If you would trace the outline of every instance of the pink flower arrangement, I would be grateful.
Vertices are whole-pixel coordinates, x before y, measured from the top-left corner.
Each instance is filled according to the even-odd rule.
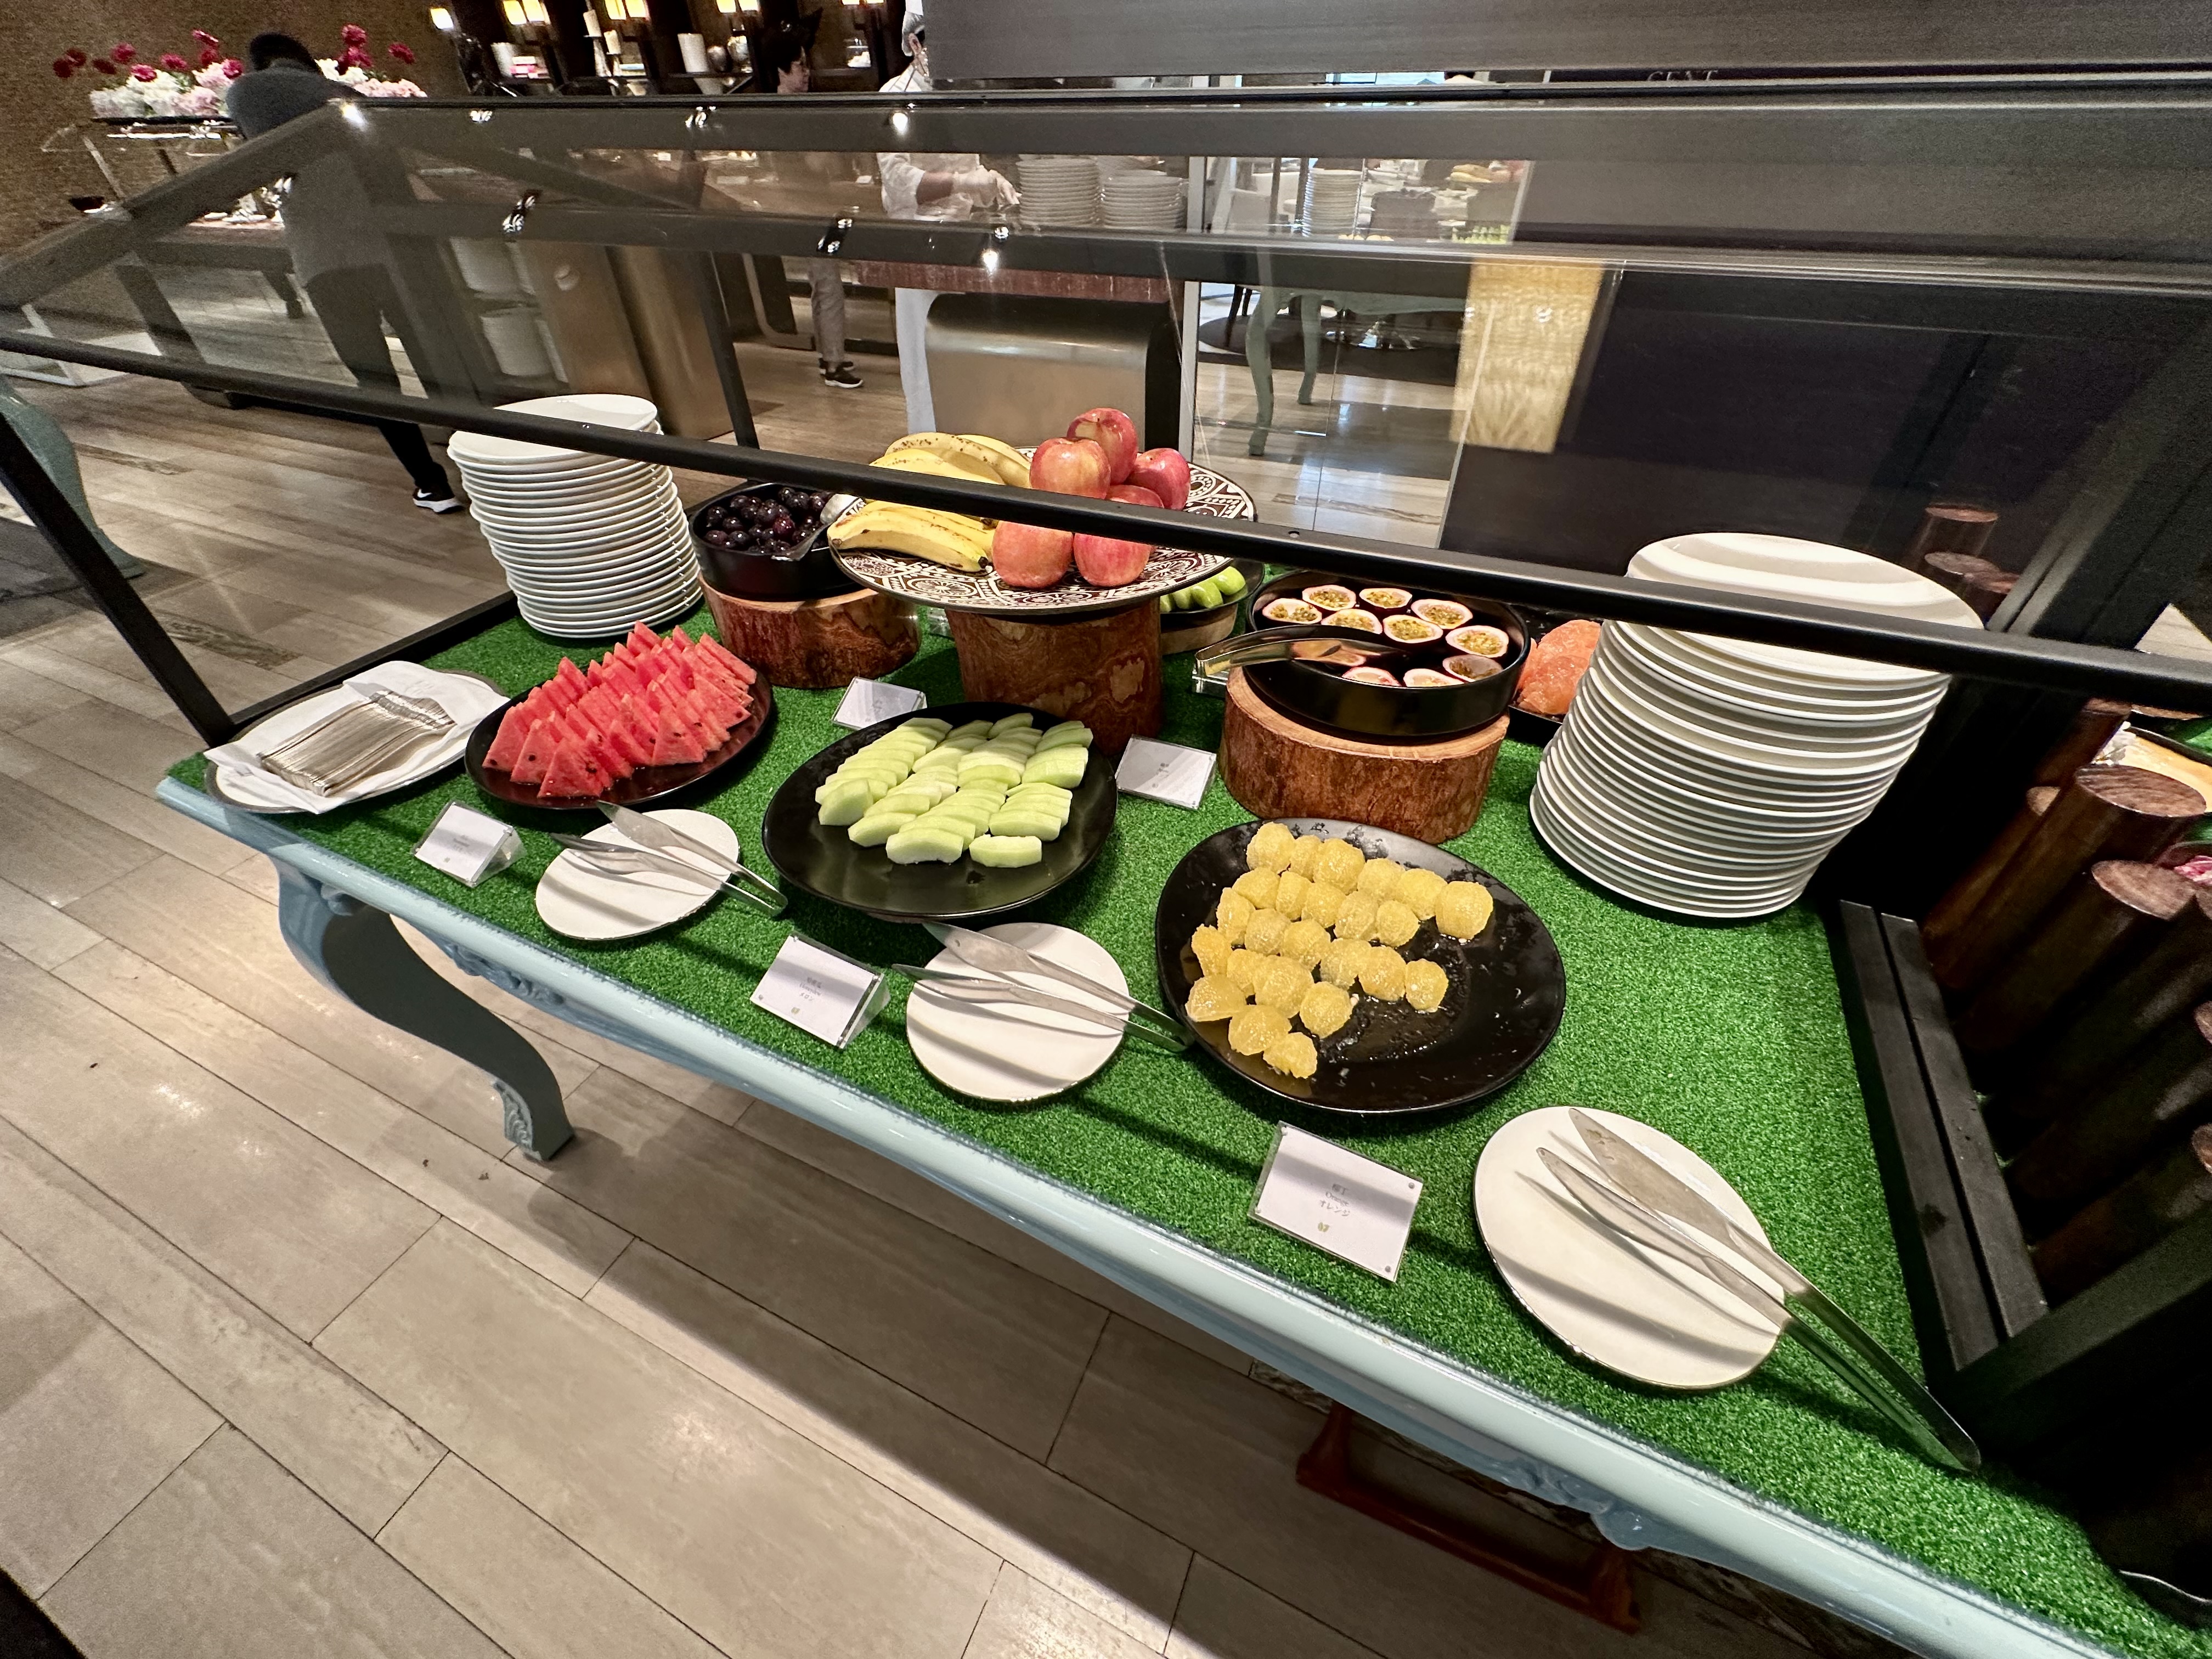
[[[52,65],[53,74],[64,80],[70,79],[76,72],[76,66],[65,56],[54,59]]]
[[[161,69],[177,74],[185,74],[189,72],[191,67],[182,55],[175,52],[163,53],[159,61]]]
[[[359,46],[348,45],[335,61],[341,73],[349,70],[357,69],[366,71],[373,68],[372,61],[366,51]]]
[[[134,66],[131,71],[131,76],[133,80],[143,82],[153,82],[158,78],[159,72],[152,66],[142,63]]]
[[[210,50],[219,49],[222,43],[218,38],[205,31],[195,28],[191,32],[192,39],[197,41],[204,48]]]
[[[114,63],[119,65],[131,64],[138,56],[136,46],[127,41],[117,43],[109,55]]]
[[[368,39],[368,32],[360,25],[349,23],[342,26],[340,32],[341,41],[347,46],[356,48],[365,47]]]
[[[107,76],[114,76],[117,72],[117,64],[105,58],[96,58],[91,60],[91,67],[98,73]]]
[[[403,42],[393,41],[386,48],[389,56],[401,64],[411,66],[417,62],[416,52]]]

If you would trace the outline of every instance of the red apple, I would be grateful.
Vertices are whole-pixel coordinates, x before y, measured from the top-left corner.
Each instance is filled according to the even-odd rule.
[[[1038,445],[1030,463],[1030,483],[1035,489],[1103,500],[1112,481],[1107,451],[1095,441],[1062,438],[1047,440]]]
[[[1072,536],[1066,531],[1002,520],[993,533],[992,563],[1000,580],[1011,586],[1043,589],[1059,581],[1068,571],[1072,559]]]
[[[1115,501],[1158,508],[1165,506],[1162,497],[1152,489],[1133,483],[1115,485],[1108,492],[1108,499]]]
[[[1188,461],[1174,447],[1157,447],[1143,451],[1135,457],[1127,481],[1150,489],[1171,510],[1182,510],[1188,504],[1191,472]]]
[[[1101,407],[1087,410],[1070,423],[1066,434],[1070,439],[1088,439],[1099,443],[1109,461],[1110,482],[1118,485],[1127,479],[1138,453],[1139,441],[1134,422],[1127,413],[1116,409]]]
[[[1076,534],[1073,538],[1073,553],[1077,569],[1086,581],[1101,587],[1120,586],[1134,581],[1144,573],[1153,550],[1152,544],[1087,534]]]

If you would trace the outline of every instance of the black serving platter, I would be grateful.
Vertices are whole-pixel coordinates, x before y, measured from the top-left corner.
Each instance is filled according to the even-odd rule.
[[[1111,763],[1095,753],[1073,796],[1069,819],[1057,839],[1045,843],[1042,862],[1020,869],[987,868],[963,856],[950,864],[895,865],[880,848],[855,847],[842,827],[820,824],[814,793],[845,758],[917,715],[908,714],[884,720],[831,744],[797,769],[775,794],[762,823],[762,847],[788,885],[837,904],[895,921],[968,921],[1018,909],[1041,898],[1079,873],[1095,859],[1112,830],[1118,799]],[[926,714],[958,725],[1029,711],[1041,729],[1059,723],[1062,717],[1012,703],[976,702],[930,708]]]
[[[1480,730],[1506,712],[1527,658],[1529,638],[1519,613],[1502,603],[1461,593],[1421,588],[1415,597],[1449,599],[1471,610],[1472,622],[1502,628],[1510,641],[1506,651],[1494,660],[1499,672],[1483,679],[1443,687],[1377,686],[1346,679],[1340,671],[1288,659],[1255,664],[1244,669],[1248,682],[1267,701],[1291,718],[1354,737],[1399,741],[1445,738]],[[1340,579],[1308,571],[1281,576],[1250,595],[1251,628],[1262,634],[1272,625],[1263,611],[1274,599],[1300,597],[1303,589],[1328,583],[1358,588]],[[1437,667],[1451,651],[1439,640],[1435,647]],[[1346,639],[1374,638],[1379,645],[1395,644],[1386,638],[1347,632]]]
[[[550,811],[595,812],[602,803],[635,806],[667,797],[717,779],[726,782],[744,757],[762,751],[776,720],[773,689],[763,676],[751,685],[752,711],[722,744],[699,763],[689,765],[641,768],[602,796],[577,799],[541,799],[534,785],[516,785],[507,772],[487,769],[483,763],[506,713],[520,697],[486,717],[471,733],[463,757],[468,775],[486,793],[510,805]]]
[[[1214,1059],[1265,1091],[1311,1109],[1370,1119],[1431,1113],[1471,1105],[1507,1085],[1544,1052],[1558,1030],[1566,999],[1564,965],[1546,925],[1517,894],[1478,867],[1427,842],[1364,825],[1326,819],[1279,819],[1296,834],[1346,839],[1366,854],[1432,870],[1449,880],[1472,877],[1490,889],[1496,908],[1484,932],[1467,942],[1450,938],[1429,921],[1401,952],[1408,962],[1425,957],[1443,967],[1451,981],[1443,1006],[1431,1014],[1361,995],[1346,1026],[1316,1042],[1320,1066],[1313,1079],[1291,1079],[1229,1047],[1226,1022],[1185,1022]],[[1181,1013],[1201,969],[1188,943],[1197,926],[1212,921],[1219,893],[1246,872],[1245,849],[1260,824],[1249,822],[1219,831],[1188,853],[1165,883],[1156,916],[1156,967],[1164,1005]]]

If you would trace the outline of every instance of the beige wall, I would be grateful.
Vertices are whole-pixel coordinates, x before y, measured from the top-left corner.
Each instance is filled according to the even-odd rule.
[[[457,95],[461,89],[450,50],[428,21],[428,8],[405,0],[72,0],[66,5],[40,4],[35,0],[4,0],[0,4],[0,247],[13,247],[72,217],[68,195],[108,192],[99,170],[76,139],[64,136],[46,155],[39,147],[59,129],[88,118],[87,93],[105,82],[95,76],[61,82],[51,72],[52,61],[73,45],[97,57],[120,39],[131,40],[149,61],[171,50],[198,58],[191,29],[205,28],[222,40],[226,52],[242,57],[246,41],[265,28],[295,33],[320,56],[336,56],[341,24],[356,21],[366,28],[381,64],[386,43],[398,39],[414,48],[421,60],[409,76],[434,95]],[[108,145],[108,153],[131,152],[117,169],[134,190],[164,175],[152,146]]]

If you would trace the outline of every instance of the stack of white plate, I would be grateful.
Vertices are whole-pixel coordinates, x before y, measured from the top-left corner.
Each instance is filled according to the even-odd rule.
[[[1104,223],[1109,228],[1177,230],[1182,226],[1186,181],[1180,177],[1147,170],[1133,170],[1114,173],[1103,180]]]
[[[1308,234],[1347,234],[1356,227],[1363,174],[1360,169],[1315,167],[1307,173],[1301,215]]]
[[[637,622],[657,624],[690,611],[700,597],[700,576],[683,507],[669,469],[569,449],[457,431],[447,449],[462,472],[474,516],[505,572],[524,619],[539,632],[561,640],[585,640],[623,633]],[[659,432],[656,408],[647,399],[610,394],[569,394],[511,403],[503,409],[634,431]]]
[[[1091,156],[1024,155],[1018,166],[1023,215],[1032,223],[1060,226],[1092,226],[1100,222],[1101,197],[1098,163]]]
[[[1601,886],[1656,908],[1711,920],[1765,915],[1796,900],[1826,854],[1872,811],[1911,754],[1948,683],[1935,672],[1611,621],[1559,735],[1546,750],[1530,807],[1534,825],[1562,860]],[[1980,623],[1966,605],[1933,582],[1869,555],[1792,538],[1747,533],[1680,536],[1645,547],[1629,565],[1631,577],[1808,602],[1968,628]]]

